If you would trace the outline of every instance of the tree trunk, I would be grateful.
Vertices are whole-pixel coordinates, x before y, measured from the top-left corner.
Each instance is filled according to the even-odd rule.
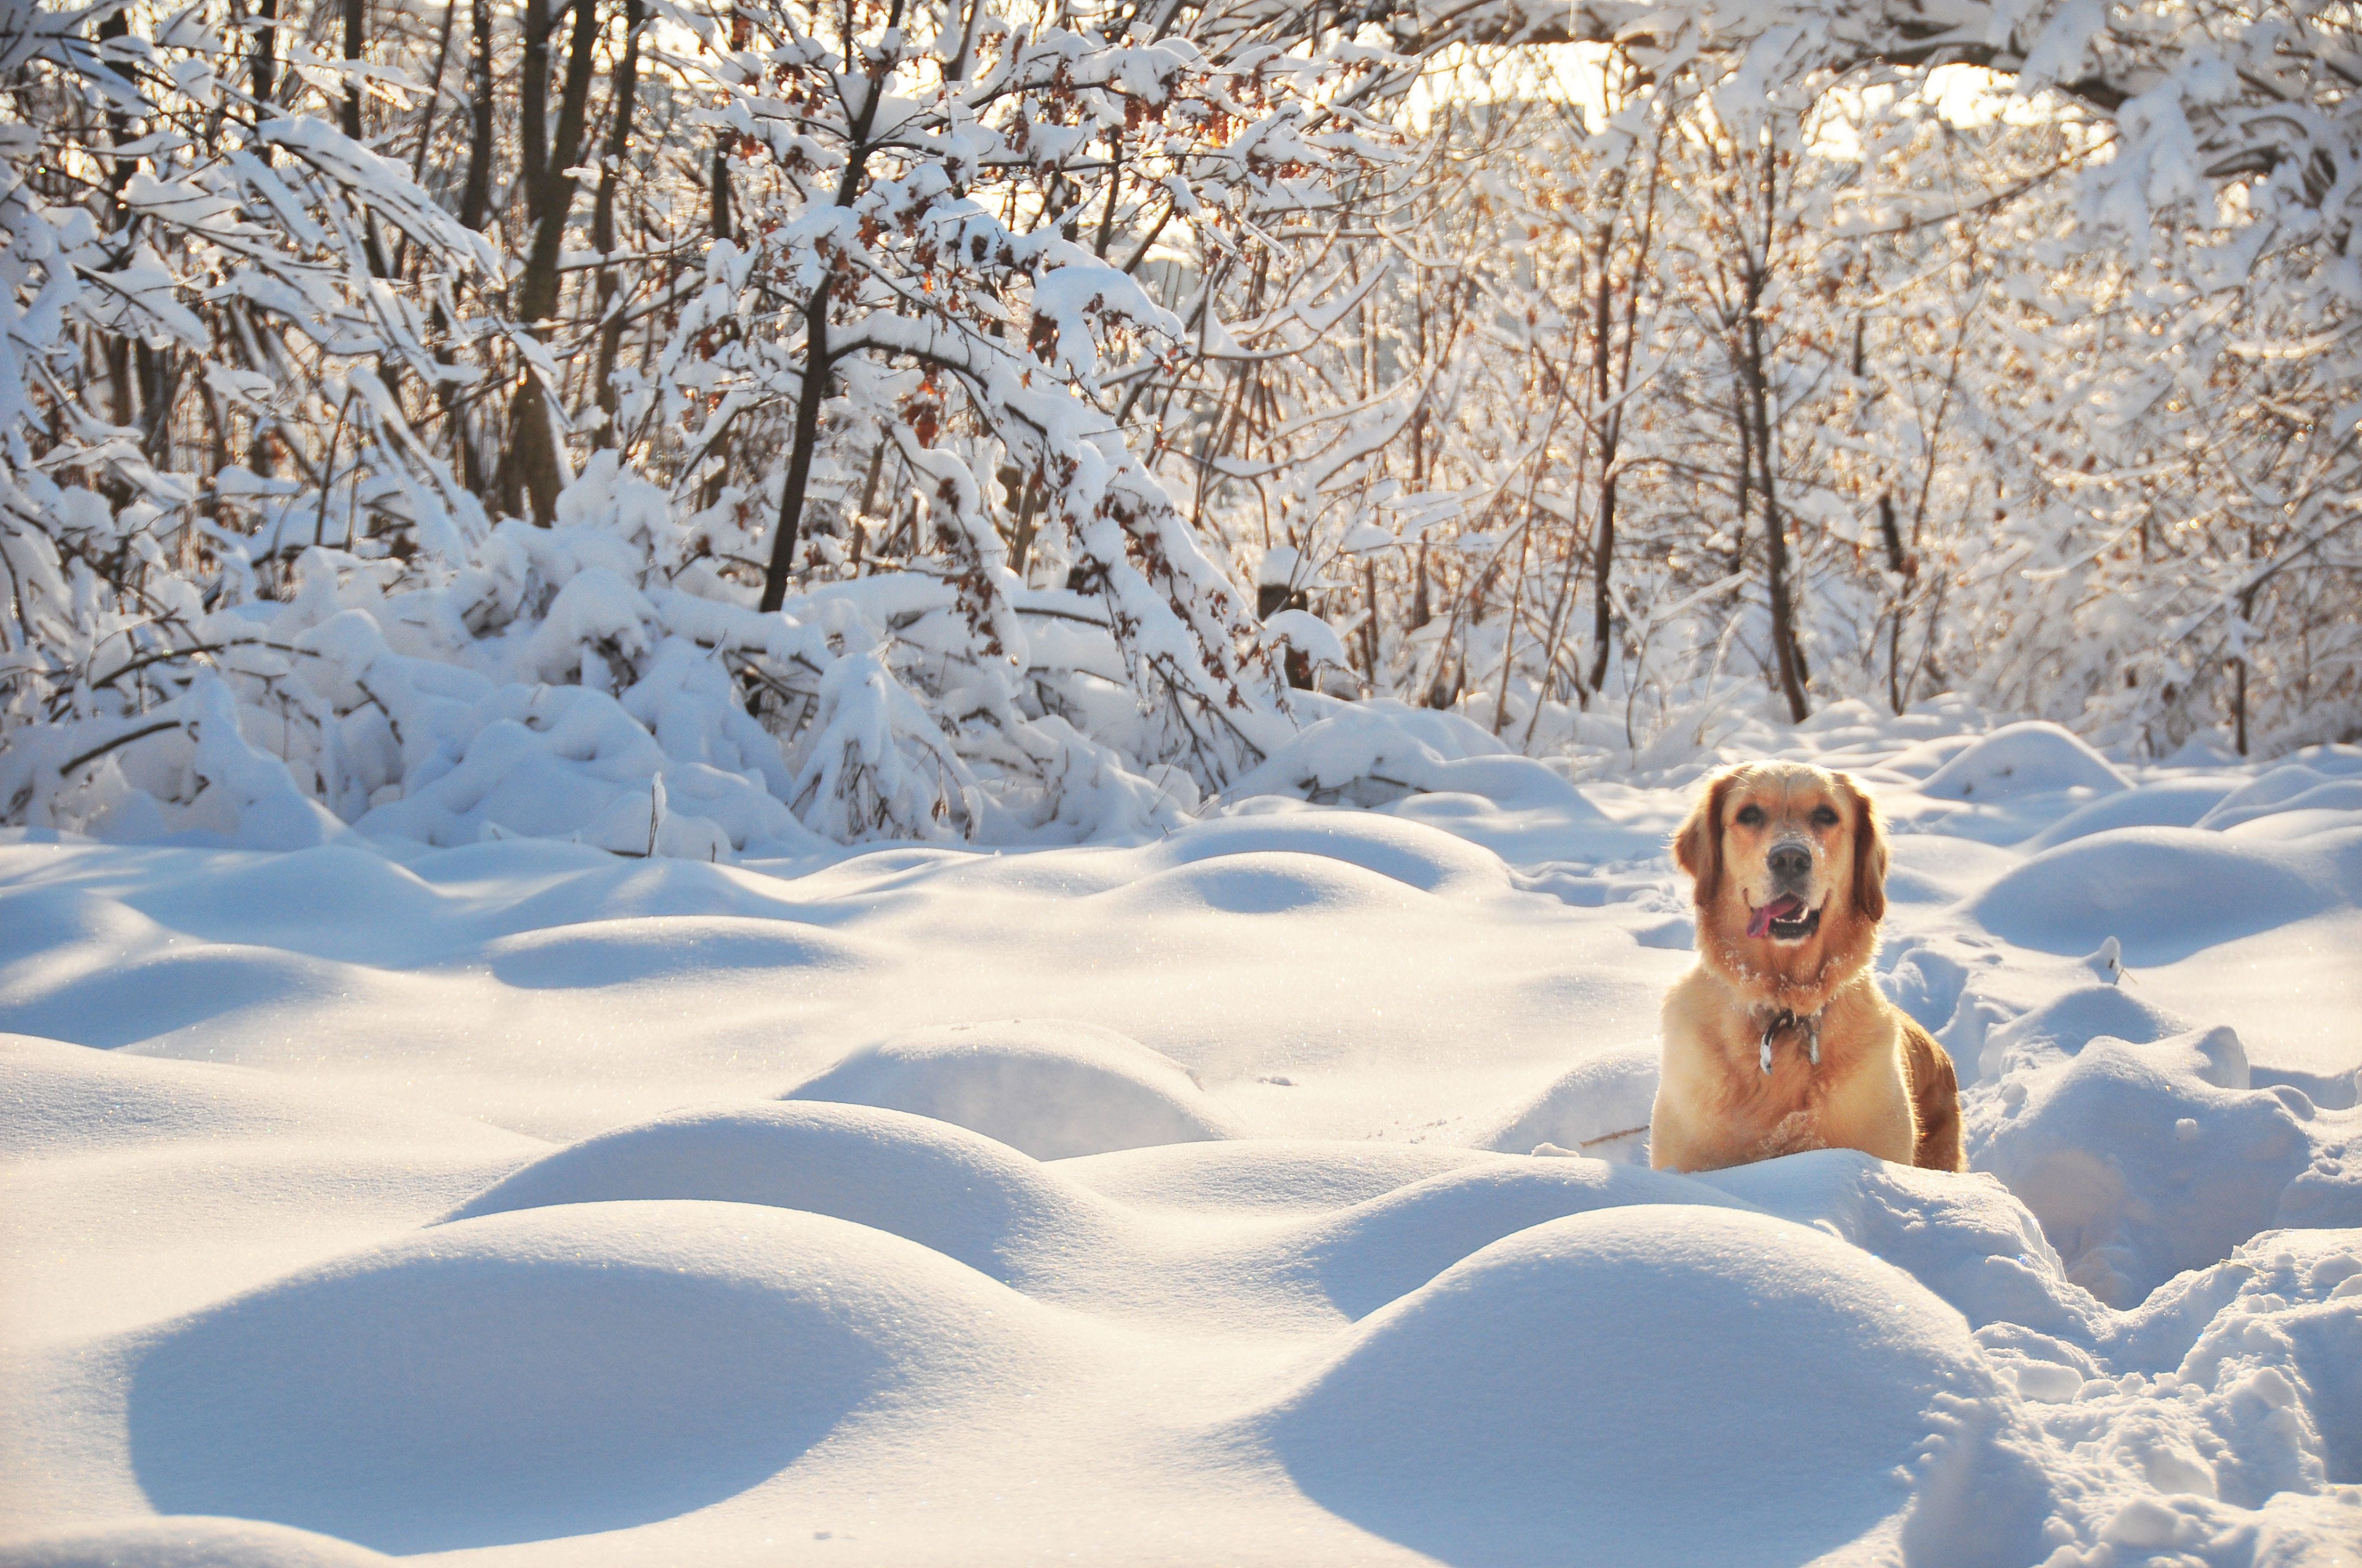
[[[346,59],[356,61],[363,60],[366,42],[367,0],[345,0],[343,10],[343,45]],[[360,88],[348,81],[340,110],[340,129],[356,143],[365,143]],[[364,213],[364,245],[366,259],[372,276],[382,278],[390,276],[375,214]]]
[[[623,54],[613,79],[612,122],[594,209],[593,243],[604,259],[615,249],[614,193],[629,151],[634,121],[639,34],[646,14],[645,0],[625,0],[625,38]],[[594,379],[597,403],[604,416],[598,437],[601,445],[612,447],[621,444],[615,418],[619,402],[612,381],[624,331],[621,311],[613,312],[616,281],[613,266],[602,260],[598,282],[597,314],[602,322]]]
[[[1614,547],[1617,475],[1615,463],[1621,419],[1610,413],[1601,433],[1601,494],[1593,555],[1595,603],[1594,655],[1585,690],[1595,692],[1603,683],[1609,657],[1612,631],[1610,585]],[[1594,407],[1604,407],[1609,396],[1609,337],[1611,326],[1612,259],[1606,242],[1602,244],[1594,324]]]
[[[528,221],[537,221],[540,215],[539,203],[546,177],[547,157],[547,93],[549,72],[548,37],[555,21],[548,0],[523,0],[520,22],[524,42],[520,89],[519,157],[519,186],[525,197]]]
[[[472,0],[471,27],[474,53],[471,68],[471,143],[460,215],[464,226],[480,233],[489,220],[491,166],[494,141],[491,0]]]
[[[712,236],[718,240],[731,240],[734,237],[731,189],[727,150],[723,138],[730,133],[718,135],[712,159],[710,197]]]
[[[534,331],[555,314],[559,288],[563,239],[578,182],[569,171],[579,160],[599,28],[595,0],[575,0],[573,30],[556,135],[548,151],[533,242],[518,286],[516,315]],[[559,455],[547,401],[557,389],[545,389],[529,368],[521,375],[513,403],[511,498],[522,489],[538,525],[551,525],[561,483]]]
[[[1756,192],[1760,203],[1760,250],[1744,257],[1745,302],[1734,348],[1743,388],[1742,420],[1751,413],[1753,455],[1763,504],[1772,644],[1776,670],[1793,721],[1801,723],[1810,713],[1807,693],[1809,674],[1797,635],[1783,512],[1779,502],[1772,455],[1773,439],[1772,405],[1761,303],[1776,239],[1776,165],[1772,150],[1760,149]]]
[[[1793,722],[1802,723],[1811,713],[1805,690],[1809,677],[1796,635],[1783,517],[1778,500],[1770,457],[1772,439],[1769,394],[1760,317],[1751,308],[1743,326],[1746,389],[1753,417],[1757,480],[1762,498],[1767,551],[1767,576],[1775,666]]]
[[[1766,494],[1764,510],[1773,643],[1778,673],[1793,722],[1801,723],[1811,714],[1805,689],[1806,673],[1794,632],[1794,610],[1788,580],[1787,556],[1781,510],[1772,497]]]
[[[252,35],[253,53],[249,62],[250,91],[258,105],[258,119],[263,116],[274,101],[278,83],[277,27],[267,25],[257,28]],[[279,0],[257,0],[256,19],[266,24],[276,22]],[[253,149],[267,168],[272,160],[274,148],[264,142]]]
[[[366,0],[345,0],[343,10],[343,46],[346,60],[358,61],[363,58],[366,27]],[[357,141],[363,139],[361,92],[358,85],[348,80],[341,105],[340,124],[345,135]]]
[[[1752,421],[1749,414],[1743,376],[1735,374],[1733,380],[1733,415],[1739,437],[1739,458],[1735,487],[1735,501],[1737,522],[1731,556],[1733,575],[1743,563],[1745,532],[1751,509],[1754,466]]]
[[[2248,689],[2249,661],[2246,653],[2248,624],[2259,583],[2251,585],[2238,597],[2240,638],[2234,673],[2235,737],[2237,755],[2243,757],[2249,756],[2249,719]]]
[[[805,362],[789,467],[784,480],[773,546],[758,609],[765,613],[776,613],[782,607],[800,528],[801,514],[816,447],[819,415],[831,376],[827,336],[827,312],[833,277],[818,286],[806,307]]]
[[[159,469],[170,469],[173,463],[171,411],[177,397],[181,356],[170,348],[151,348],[144,340],[138,345],[138,363],[142,402],[143,447],[151,464]]]
[[[1018,509],[1012,526],[1009,547],[1010,568],[1021,582],[1024,579],[1045,500],[1043,485],[1031,474],[1021,472],[1013,465],[1004,470],[1004,486],[1019,496]],[[870,512],[882,463],[884,446],[882,441],[871,464],[857,515]]]
[[[820,409],[826,397],[833,369],[827,336],[827,312],[834,281],[832,273],[818,285],[806,307],[805,362],[799,399],[793,447],[783,488],[776,532],[758,609],[767,614],[782,607],[794,557],[816,444]],[[866,179],[866,160],[872,150],[868,141],[885,86],[882,78],[870,76],[863,104],[849,128],[847,159],[833,204],[842,209],[853,205]],[[889,30],[900,27],[905,0],[893,0],[886,24]]]
[[[1899,671],[1900,643],[1907,584],[1896,590],[1896,598],[1891,612],[1889,690],[1891,711],[1899,716],[1904,708]],[[1906,576],[1906,558],[1899,532],[1891,492],[1882,493],[1879,502],[1879,521],[1891,570],[1899,578]],[[1859,365],[1860,337],[1857,337],[1857,360]]]
[[[459,215],[462,224],[480,234],[489,223],[494,136],[492,0],[471,0],[471,60],[469,69],[469,151]],[[436,389],[458,460],[461,483],[471,494],[484,493],[486,478],[464,400],[457,384],[446,381]]]
[[[1596,403],[1605,405],[1612,391],[1620,398],[1629,393],[1639,327],[1639,300],[1654,238],[1654,220],[1663,161],[1661,127],[1651,162],[1640,224],[1634,234],[1632,257],[1627,271],[1620,356],[1613,390],[1606,367],[1610,349],[1612,251],[1603,244],[1595,326],[1595,386]],[[1611,646],[1611,577],[1614,561],[1623,402],[1619,401],[1606,413],[1602,439],[1601,501],[1595,557],[1595,659],[1584,689],[1584,701],[1604,683]],[[1616,188],[1620,200],[1627,186],[1619,176]]]
[[[599,28],[595,0],[575,0],[575,20],[555,136],[546,151],[533,242],[520,282],[516,312],[528,323],[550,318],[557,307],[563,240],[579,182],[570,171],[581,160],[589,93],[594,72]]]
[[[1529,502],[1526,519],[1520,525],[1520,547],[1512,584],[1512,593],[1506,624],[1502,662],[1490,732],[1497,737],[1507,723],[1507,697],[1513,667],[1516,638],[1522,610],[1522,592],[1531,538],[1531,505]]]
[[[436,61],[421,122],[417,145],[414,155],[413,182],[422,182],[442,96],[455,29],[458,0],[446,0],[445,14],[438,33]]]
[[[444,0],[444,15],[439,31],[436,65],[421,118],[412,171],[413,182],[425,185],[425,168],[429,153],[440,105],[455,28],[458,0]],[[399,276],[405,271],[410,238],[406,232],[396,244],[392,259],[392,274]],[[447,324],[438,320],[436,328],[439,338],[447,329]]]
[[[2237,755],[2245,758],[2248,754],[2247,690],[2248,662],[2243,652],[2235,661],[2235,745]]]
[[[131,334],[119,333],[107,335],[103,350],[109,376],[109,421],[118,427],[130,427],[138,413]],[[108,192],[116,200],[109,204],[120,206],[120,197],[138,165],[135,159],[116,157],[107,176]],[[102,42],[127,37],[129,32],[127,11],[120,8],[102,19],[96,33]],[[106,116],[111,144],[119,147],[132,139],[130,116],[117,109],[109,109]],[[119,478],[110,478],[101,485],[113,505],[120,509],[134,500],[132,489]],[[109,66],[118,77],[128,77],[122,65]],[[143,340],[139,347],[143,357],[149,352]]]
[[[1585,685],[1594,693],[1601,689],[1609,660],[1612,637],[1610,581],[1616,538],[1616,512],[1617,498],[1617,477],[1611,462],[1603,479],[1593,563],[1595,601],[1594,657]]]

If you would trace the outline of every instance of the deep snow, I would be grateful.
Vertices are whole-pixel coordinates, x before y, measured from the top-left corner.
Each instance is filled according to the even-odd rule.
[[[1452,739],[1442,719],[1351,715],[1267,763],[1253,794],[1142,844],[993,854],[924,847],[715,866],[518,837],[442,850],[348,839],[295,854],[0,837],[0,1213],[6,1253],[0,1564],[341,1564],[450,1551],[487,1563],[1508,1562],[2351,1565],[2362,1546],[2362,749],[2132,767],[2039,724],[1976,736],[1957,710],[1877,723],[1858,707],[1724,745],[1825,759],[1867,778],[1897,828],[1882,981],[1959,1060],[1974,1175],[1956,1178],[1825,1151],[1697,1179],[1643,1169],[1658,995],[1689,962],[1690,919],[1661,844],[1702,767],[1586,784]]]

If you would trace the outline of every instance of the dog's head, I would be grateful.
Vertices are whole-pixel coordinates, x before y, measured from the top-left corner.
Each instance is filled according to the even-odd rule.
[[[1883,882],[1889,857],[1883,830],[1869,795],[1847,775],[1800,763],[1768,762],[1737,766],[1714,776],[1673,841],[1675,859],[1694,881],[1703,952],[1730,955],[1753,972],[1799,974],[1823,971],[1828,960],[1865,955],[1886,907]]]

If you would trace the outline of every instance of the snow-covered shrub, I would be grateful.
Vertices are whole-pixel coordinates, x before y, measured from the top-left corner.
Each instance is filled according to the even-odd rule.
[[[54,14],[0,0],[0,41],[20,123],[0,125],[0,558],[8,588],[0,654],[0,818],[79,831],[306,843],[350,828],[447,845],[509,833],[571,836],[624,853],[717,856],[866,838],[1135,835],[1159,832],[1294,731],[1285,686],[1233,585],[1095,400],[1112,357],[1187,354],[1191,326],[1066,226],[1012,221],[996,193],[1054,188],[1090,135],[1125,139],[1150,196],[1225,222],[1299,205],[1352,140],[1308,141],[1308,96],[1331,63],[1104,34],[1048,16],[956,40],[784,8],[706,32],[712,56],[666,65],[724,144],[745,223],[711,244],[639,365],[599,392],[609,435],[584,450],[541,322],[558,282],[541,248],[562,232],[580,149],[551,152],[522,257],[513,218],[437,200],[429,110],[407,168],[368,134],[413,85],[348,24],[343,64],[196,11]],[[909,526],[893,557],[846,555],[839,458],[866,442]],[[627,146],[635,33],[600,89]],[[781,468],[725,470],[719,455],[778,435]],[[99,198],[46,175],[80,160],[120,174]],[[809,491],[818,414],[786,436],[778,416],[828,404],[821,488]],[[1015,563],[1002,532],[1012,483],[1030,510]],[[504,447],[477,403],[513,385]],[[902,124],[870,137],[889,77]],[[1028,588],[1025,554],[1069,586]],[[817,91],[792,111],[776,94],[799,82]],[[471,166],[510,150],[458,142]]]
[[[2353,605],[2355,113],[2345,13],[2058,6],[1966,13],[1937,38],[1850,4],[1379,7],[1345,21],[1222,0],[1147,22],[1044,3],[947,12],[786,4],[713,14],[585,0],[562,42],[489,7],[480,22],[294,5],[264,28],[226,2],[60,10],[0,3],[0,819],[117,834],[311,833],[238,789],[218,712],[337,826],[452,840],[531,830],[642,852],[720,855],[828,837],[1144,835],[1257,774],[1334,695],[1455,710],[1507,746],[1579,770],[1681,766],[1748,729],[1766,691],[1789,719],[1860,699],[1902,710],[1948,686],[2136,759],[2207,737],[2261,751],[2349,733],[2362,690]],[[1562,40],[1614,39],[1596,109],[1544,70],[1469,116],[1395,114],[1440,50]],[[1990,64],[2036,95],[2002,116],[1937,107],[1921,66]],[[499,765],[547,780],[524,794],[475,786]],[[1930,186],[1964,141],[1980,178]]]

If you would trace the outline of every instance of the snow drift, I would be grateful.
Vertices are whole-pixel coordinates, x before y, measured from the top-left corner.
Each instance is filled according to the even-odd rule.
[[[1175,1143],[1231,1135],[1231,1123],[1179,1064],[1110,1030],[1072,1022],[1013,1021],[1005,1024],[957,1025],[899,1035],[861,1050],[789,1092],[790,1099],[884,1106],[973,1130],[1040,1159],[1055,1159],[1140,1146]]]
[[[162,1511],[275,1518],[402,1554],[626,1529],[726,1498],[780,1469],[884,1390],[973,1355],[999,1312],[1003,1328],[1025,1303],[937,1253],[860,1226],[782,1209],[676,1202],[576,1205],[467,1221],[291,1278],[181,1324],[134,1361],[128,1399],[131,1461],[143,1489]]]
[[[1387,1538],[1431,1553],[1507,1562],[1558,1560],[1577,1539],[1583,1553],[1617,1560],[1731,1564],[1808,1560],[1863,1535],[1910,1500],[1907,1474],[1939,1411],[1990,1397],[1996,1383],[1960,1318],[1906,1276],[1824,1235],[1773,1220],[1716,1209],[1639,1204],[1533,1225],[1466,1259],[1361,1326],[1335,1360],[1262,1419],[1257,1429],[1312,1498]]]
[[[0,1041],[0,1196],[30,1272],[11,1275],[0,1521],[6,1563],[353,1563],[436,1549],[587,1564],[760,1561],[800,1551],[878,1563],[1116,1558],[1253,1564],[1866,1560],[1975,1565],[2179,1558],[2234,1568],[2332,1561],[2362,1524],[2362,1065],[2351,1043],[2361,924],[2345,751],[2256,767],[2139,767],[2107,790],[2043,739],[2059,771],[1953,799],[1916,789],[1979,745],[1851,712],[1780,743],[1871,778],[1898,834],[1882,983],[1960,1063],[1972,1172],[1955,1177],[1828,1150],[1694,1178],[1640,1168],[1658,999],[1687,962],[1681,886],[1660,848],[1703,757],[1666,783],[1416,794],[1363,810],[1259,794],[1147,841],[995,855],[934,845],[712,864],[520,838],[380,856],[366,838],[267,853],[15,834],[0,841],[0,1026],[49,1035]]]
[[[824,1214],[909,1240],[999,1279],[1021,1278],[1031,1248],[1082,1241],[1106,1226],[1090,1202],[1006,1147],[926,1117],[822,1102],[684,1111],[600,1135],[532,1164],[458,1209],[453,1220],[570,1204],[665,1199],[753,1204]]]

